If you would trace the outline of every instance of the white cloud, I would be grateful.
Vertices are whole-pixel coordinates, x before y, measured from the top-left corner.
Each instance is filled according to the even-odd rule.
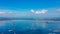
[[[33,13],[34,13],[34,10],[33,9],[29,10]]]
[[[6,10],[2,9],[4,10],[0,10],[0,17],[27,17],[31,16],[31,13],[28,11],[29,12],[25,11],[27,12],[23,11],[13,10]]]
[[[0,9],[0,15],[4,15],[9,14],[13,12],[12,10],[8,10]]]
[[[35,13],[35,11],[33,9],[29,10],[33,13]]]
[[[0,14],[5,14],[7,12],[0,12]]]
[[[48,10],[45,9],[34,11],[32,8],[31,12],[35,14],[45,14]]]

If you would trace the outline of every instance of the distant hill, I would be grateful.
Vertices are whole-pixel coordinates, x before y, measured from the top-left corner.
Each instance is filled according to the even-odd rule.
[[[0,17],[0,21],[7,20],[53,20],[60,21],[60,18],[10,18]]]

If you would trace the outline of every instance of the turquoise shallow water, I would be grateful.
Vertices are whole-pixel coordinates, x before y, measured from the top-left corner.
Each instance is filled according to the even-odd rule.
[[[46,34],[53,33],[60,34],[60,32],[59,31],[57,32],[53,32],[54,30],[60,30],[60,21],[55,21],[49,20],[51,21],[38,20],[10,20],[6,21],[0,21],[0,34],[2,33],[7,34],[15,34],[13,33],[18,34]]]

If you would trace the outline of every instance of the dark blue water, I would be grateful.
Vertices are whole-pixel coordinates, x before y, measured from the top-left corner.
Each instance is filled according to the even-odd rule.
[[[7,21],[0,21],[0,34],[60,34],[60,21],[52,21],[50,20],[51,21],[46,20],[48,21],[40,20],[9,20]]]

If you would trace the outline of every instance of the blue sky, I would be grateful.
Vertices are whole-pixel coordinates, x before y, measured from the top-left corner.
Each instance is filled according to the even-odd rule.
[[[56,8],[59,7],[60,7],[60,0],[0,0],[0,6],[1,8],[10,9],[35,9],[48,8],[55,8],[56,6]]]
[[[21,17],[24,16],[24,17],[37,17],[37,15],[35,14],[32,15],[30,10],[33,9],[34,11],[42,11],[43,9],[48,10],[46,14],[41,14],[41,15],[39,14],[40,17],[41,17],[41,15],[42,15],[42,17],[60,17],[59,13],[60,14],[60,0],[0,0],[0,12],[2,15],[0,15],[0,16],[7,16],[5,15],[6,13],[3,15],[2,12],[14,12],[13,15],[9,14],[7,15],[8,16],[8,15],[12,15],[8,17],[10,17],[15,15],[15,17],[18,15],[18,17]],[[14,13],[17,13],[17,14],[14,14]],[[27,14],[25,15],[25,14]],[[19,15],[18,15],[19,14]],[[28,14],[28,15],[27,15]]]

